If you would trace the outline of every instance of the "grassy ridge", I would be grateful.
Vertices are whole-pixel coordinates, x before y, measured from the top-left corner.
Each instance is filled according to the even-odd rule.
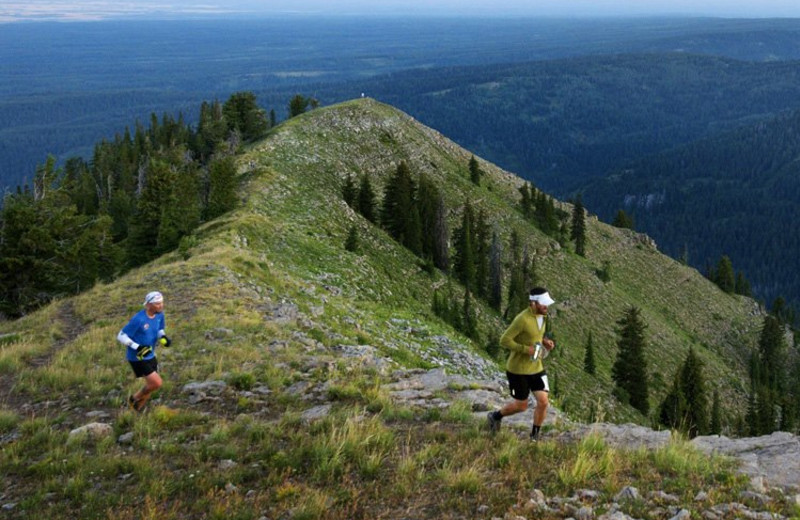
[[[465,199],[485,210],[505,241],[515,228],[536,253],[538,274],[559,302],[554,320],[560,346],[547,365],[558,381],[557,403],[576,419],[586,419],[591,408],[606,419],[647,421],[611,398],[610,367],[615,357],[614,323],[629,304],[640,307],[647,325],[654,400],[663,393],[691,344],[707,364],[707,373],[730,401],[743,397],[745,352],[754,345],[761,319],[752,301],[723,294],[693,270],[662,256],[640,236],[589,220],[587,258],[563,249],[522,219],[515,208],[519,179],[485,162],[481,165],[487,174],[480,188],[469,183],[466,164],[471,154],[390,107],[365,99],[314,111],[283,124],[240,156],[243,203],[239,209],[197,230],[193,249],[172,253],[121,278],[13,322],[0,323],[0,443],[0,471],[7,475],[0,493],[16,505],[10,515],[33,511],[51,518],[260,518],[348,518],[392,513],[446,518],[473,513],[481,505],[497,516],[522,502],[532,486],[567,496],[581,487],[593,487],[610,495],[627,483],[693,497],[701,488],[731,497],[743,485],[723,462],[699,458],[679,442],[668,449],[695,463],[655,464],[670,454],[619,452],[595,440],[579,446],[527,446],[509,431],[492,442],[481,432],[466,403],[456,403],[442,412],[422,413],[392,403],[380,370],[336,354],[339,345],[369,345],[396,367],[431,367],[448,354],[441,341],[477,359],[487,359],[481,348],[454,332],[430,311],[433,287],[446,281],[441,273],[427,274],[415,257],[357,215],[340,199],[340,183],[347,174],[370,173],[379,187],[401,159],[443,187],[453,228]],[[165,384],[149,412],[139,417],[121,409],[124,398],[140,384],[132,379],[114,334],[139,307],[144,293],[157,288],[165,293],[167,324],[175,345],[158,353]],[[97,441],[68,438],[69,430],[95,420],[111,423],[114,436]],[[183,388],[186,383],[224,380],[227,388],[196,403]],[[599,376],[593,379],[582,372],[583,344],[590,330],[594,336]],[[314,394],[332,406],[329,417],[308,424],[301,415],[314,404]],[[503,329],[503,320],[487,307],[479,306],[481,334]],[[363,249],[357,255],[343,249],[350,224],[357,224]],[[603,284],[594,272],[607,259],[612,263],[612,281]],[[132,433],[130,444],[117,443],[118,436]],[[475,377],[474,367],[459,367]]]

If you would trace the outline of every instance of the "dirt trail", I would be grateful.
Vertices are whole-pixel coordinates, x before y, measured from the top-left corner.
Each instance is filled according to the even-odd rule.
[[[75,340],[83,330],[83,325],[77,316],[72,301],[65,301],[60,306],[57,313],[57,319],[62,326],[62,336],[57,339],[46,353],[25,361],[28,366],[35,369],[47,366],[56,354]],[[0,374],[0,405],[16,411],[22,411],[23,406],[29,403],[30,397],[16,390],[16,379],[15,374]]]

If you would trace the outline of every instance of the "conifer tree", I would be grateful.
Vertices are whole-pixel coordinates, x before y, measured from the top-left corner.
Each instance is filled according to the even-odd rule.
[[[269,126],[265,112],[257,105],[255,93],[249,92],[238,92],[231,95],[229,99],[223,104],[223,113],[229,130],[238,130],[245,141],[250,141],[263,135],[267,130]]]
[[[471,292],[468,286],[464,295],[462,311],[462,327],[461,331],[469,338],[474,340],[478,340],[478,330],[477,317],[473,306]]]
[[[531,219],[534,214],[534,201],[535,189],[533,191],[528,183],[525,183],[518,188],[521,195],[520,208],[523,215],[526,219]]]
[[[629,229],[634,229],[634,223],[633,218],[628,215],[623,209],[619,209],[615,217],[612,222],[612,226],[620,228]]]
[[[618,387],[625,391],[629,395],[631,405],[645,415],[649,413],[649,404],[648,397],[649,389],[647,363],[644,356],[645,340],[644,334],[645,326],[641,319],[640,310],[635,307],[629,307],[622,318],[617,323],[619,327],[618,332],[619,338],[617,344],[619,349],[617,358],[612,369],[612,377]]]
[[[777,392],[782,392],[785,388],[785,369],[787,365],[786,350],[783,327],[778,319],[771,315],[767,315],[764,320],[758,344],[760,374],[757,382]]]
[[[587,374],[594,375],[596,374],[596,369],[594,351],[592,332],[589,332],[587,339],[585,350],[584,363],[584,370]]]
[[[586,235],[585,212],[581,196],[578,195],[573,208],[570,238],[575,241],[575,253],[581,256],[585,256]]]
[[[691,438],[707,433],[708,429],[708,403],[704,372],[702,363],[695,353],[691,347],[680,371],[680,385],[686,403],[685,418],[685,429]]]
[[[453,264],[453,270],[456,277],[465,287],[472,288],[476,287],[475,247],[473,243],[474,237],[474,233],[475,219],[471,205],[468,201],[464,207],[462,213],[461,225],[454,233],[454,240],[455,256]]]
[[[482,170],[481,170],[477,161],[473,154],[469,162],[469,166],[470,178],[471,182],[477,186],[480,185],[480,181],[483,174]]]
[[[342,196],[346,204],[354,210],[354,211],[359,212],[358,203],[358,190],[352,176],[349,172],[344,180],[342,188]]]
[[[493,231],[490,252],[490,283],[488,299],[490,306],[498,312],[501,312],[502,302],[503,270],[502,265],[502,251],[499,237],[496,231]]]
[[[441,197],[440,191],[434,183],[425,175],[421,173],[418,178],[416,204],[420,217],[421,225],[421,229],[426,231],[422,233],[422,240],[421,255],[424,259],[432,261],[435,266],[435,257],[437,245],[437,238],[434,231],[436,224],[438,207]]]
[[[383,226],[396,241],[404,245],[409,242],[409,225],[413,220],[412,212],[414,204],[415,186],[406,162],[401,161],[393,174],[389,179],[385,188],[381,213],[381,221]]]
[[[296,94],[290,101],[289,106],[289,118],[292,118],[304,113],[307,110],[310,103],[310,99],[305,97],[300,94]]]
[[[440,192],[437,202],[433,228],[434,240],[433,261],[435,266],[445,272],[449,272],[450,266],[449,239],[449,232],[446,218],[447,212],[443,196]]]
[[[205,220],[211,220],[235,208],[237,200],[237,194],[236,171],[235,161],[233,156],[222,155],[213,157],[208,167],[209,176],[208,201],[205,210]]]
[[[354,224],[350,226],[345,244],[345,250],[352,252],[357,252],[359,248],[359,242],[357,226]]]
[[[485,212],[482,208],[475,219],[473,244],[474,250],[475,276],[475,286],[474,291],[477,297],[488,300],[489,294],[490,263],[491,233]]]
[[[681,379],[681,375],[680,370],[675,373],[672,386],[659,407],[659,422],[664,425],[674,429],[684,431],[686,416],[687,402],[682,388]]]
[[[746,278],[743,272],[739,271],[736,276],[735,287],[735,293],[739,295],[750,297],[752,296],[752,292],[750,282]]]
[[[370,222],[374,223],[378,223],[378,218],[375,199],[375,192],[372,186],[369,176],[365,173],[361,177],[358,189],[357,207],[359,212]]]
[[[735,278],[733,266],[731,260],[727,255],[723,255],[717,265],[715,273],[715,278],[714,280],[720,289],[727,293],[732,294],[735,290]]]

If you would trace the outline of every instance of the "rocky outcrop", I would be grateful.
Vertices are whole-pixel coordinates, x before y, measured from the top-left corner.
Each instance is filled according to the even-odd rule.
[[[695,438],[692,442],[697,448],[706,453],[714,453],[734,457],[741,462],[741,471],[750,476],[752,482],[762,484],[755,487],[778,487],[794,491],[800,491],[800,439],[795,435],[785,432],[776,432],[769,435],[757,437],[732,439],[722,436],[703,436]]]

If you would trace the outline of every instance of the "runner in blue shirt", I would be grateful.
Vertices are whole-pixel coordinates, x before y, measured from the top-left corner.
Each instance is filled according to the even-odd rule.
[[[152,394],[162,386],[162,379],[158,373],[158,369],[155,350],[157,344],[166,347],[170,346],[171,340],[165,335],[165,321],[163,313],[164,303],[162,294],[156,290],[146,295],[143,310],[139,311],[119,333],[117,337],[118,341],[126,346],[126,356],[137,378],[141,377],[145,378],[145,386],[138,392],[128,397],[128,404],[134,411],[141,411]]]

